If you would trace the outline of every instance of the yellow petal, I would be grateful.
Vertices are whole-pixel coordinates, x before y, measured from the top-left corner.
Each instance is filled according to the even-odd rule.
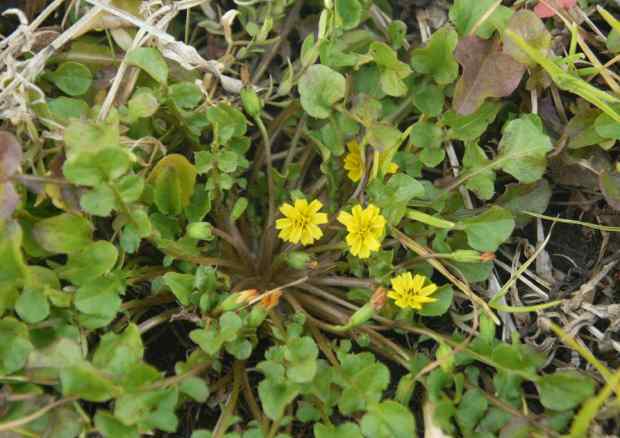
[[[295,217],[297,216],[297,212],[295,208],[291,205],[287,203],[285,203],[281,205],[279,209],[281,213],[285,216],[290,218]]]
[[[318,225],[324,224],[328,222],[327,214],[323,213],[317,213],[315,214],[314,214],[311,220],[312,225],[313,224]]]
[[[337,219],[338,221],[347,227],[347,229],[348,229],[353,226],[354,220],[353,216],[345,211],[341,211],[338,216]]]
[[[322,208],[323,204],[318,200],[313,200],[309,205],[308,207],[309,211],[313,214],[315,214]]]
[[[419,295],[426,296],[433,294],[438,288],[438,286],[436,284],[432,283],[424,287],[419,291]]]
[[[308,204],[306,200],[304,199],[296,199],[295,202],[294,208],[300,213],[304,211],[308,208]]]
[[[278,229],[283,229],[292,225],[291,220],[287,218],[280,218],[282,219],[277,219],[275,225],[277,230]]]
[[[421,290],[424,284],[425,279],[427,279],[422,275],[418,274],[417,273],[413,279],[412,288],[416,293]]]

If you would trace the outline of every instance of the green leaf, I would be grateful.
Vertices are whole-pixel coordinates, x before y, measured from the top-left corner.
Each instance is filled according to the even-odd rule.
[[[410,438],[416,435],[415,419],[410,411],[404,406],[394,401],[389,400],[383,402],[370,405],[366,414],[361,421],[361,430],[365,437],[372,438]]]
[[[605,120],[599,111],[592,108],[581,108],[569,121],[565,128],[566,134],[569,140],[567,146],[570,149],[577,149],[593,145],[598,145],[605,142],[606,138],[599,135],[596,127],[596,123],[601,117],[601,123]]]
[[[417,48],[412,52],[411,65],[416,72],[429,75],[439,84],[448,84],[452,82],[457,78],[459,69],[453,53],[457,45],[458,35],[451,26],[445,26],[435,32],[428,41],[425,47]]]
[[[531,221],[532,217],[521,212],[527,211],[541,214],[545,212],[549,204],[552,193],[550,185],[544,178],[535,183],[529,184],[511,184],[507,185],[505,191],[497,200],[497,204],[511,211],[514,215],[517,227],[521,228]]]
[[[471,388],[466,391],[457,409],[456,415],[456,419],[463,433],[466,435],[472,432],[477,424],[483,417],[488,408],[488,402],[481,389],[475,388]]]
[[[403,140],[403,134],[397,128],[386,123],[379,122],[371,125],[367,132],[367,139],[370,145],[374,147],[377,150],[381,152],[398,147]]]
[[[61,96],[61,97],[50,99],[47,103],[50,112],[59,123],[66,125],[71,118],[80,118],[86,116],[89,111],[89,105],[84,100],[65,97],[66,96]]]
[[[66,94],[72,96],[79,96],[85,94],[88,90],[92,82],[92,75],[89,69],[82,64],[70,61],[60,64],[54,72],[47,75],[48,78],[62,91]]]
[[[601,113],[596,119],[594,123],[594,127],[597,134],[606,139],[620,140],[620,122],[615,120],[606,113]],[[616,109],[619,109],[620,107],[616,106]]]
[[[406,94],[408,88],[402,80],[411,74],[411,69],[407,64],[399,60],[396,51],[386,44],[381,42],[371,42],[369,49],[369,54],[379,67],[381,72],[380,81],[380,85],[383,91],[388,95],[397,97]]]
[[[501,244],[505,242],[510,236],[515,226],[515,222],[510,211],[498,206],[492,206],[480,215],[463,220],[462,224],[466,233],[468,242],[471,247],[479,251],[486,251],[495,252]]]
[[[452,303],[453,297],[453,291],[452,286],[446,285],[441,287],[431,296],[437,300],[437,301],[430,303],[425,304],[418,312],[420,315],[429,317],[440,316],[446,313],[450,307]]]
[[[449,11],[449,18],[454,24],[459,35],[463,36],[469,34],[478,21],[489,11],[495,2],[495,0],[455,0]],[[483,38],[489,38],[495,29],[502,26],[510,17],[512,11],[507,7],[499,6],[481,26],[475,34]]]
[[[216,106],[209,107],[207,110],[207,118],[212,124],[217,126],[217,131],[219,142],[223,144],[227,143],[233,138],[245,135],[247,128],[247,121],[245,115],[237,109],[225,103],[221,103]]]
[[[237,339],[226,343],[225,346],[226,351],[234,357],[239,360],[245,360],[249,358],[251,354],[252,350],[252,346],[251,342],[246,339],[239,338]]]
[[[240,156],[236,152],[229,150],[225,150],[217,153],[217,165],[219,170],[226,173],[232,173],[237,169],[238,163]]]
[[[344,76],[328,67],[321,65],[311,65],[301,77],[298,85],[302,107],[310,116],[321,119],[325,119],[330,115],[332,106],[344,97],[345,93],[346,83]]]
[[[381,399],[383,392],[389,384],[390,378],[390,373],[386,366],[376,360],[372,354],[368,353],[362,353],[358,354],[348,354],[339,356],[341,367],[334,372],[334,381],[338,386],[342,387],[342,392],[338,402],[339,409],[344,415],[348,415],[356,411],[363,410],[370,404],[377,402]]]
[[[138,327],[131,322],[120,335],[110,332],[103,335],[92,359],[93,365],[99,369],[113,374],[119,376],[127,372],[130,368],[130,366],[141,361],[144,353],[144,348]]]
[[[114,181],[126,173],[131,164],[131,157],[128,152],[116,146],[112,147],[106,147],[94,152],[84,152],[76,154],[69,160],[64,163],[63,168],[63,173],[68,180],[76,184],[90,186],[97,186],[106,181]]]
[[[395,225],[400,222],[407,210],[407,205],[412,199],[422,197],[425,192],[424,186],[412,177],[402,173],[398,173],[390,177],[386,185],[378,179],[372,182],[368,189],[368,193],[373,203],[380,207],[384,216],[390,224]]]
[[[159,103],[155,95],[149,91],[142,91],[135,93],[128,103],[128,113],[131,123],[141,118],[151,117],[156,112],[159,107]]]
[[[186,306],[190,304],[190,298],[193,292],[194,276],[190,274],[185,274],[173,272],[168,272],[162,277],[164,282],[171,290],[181,304]]]
[[[209,391],[208,387],[206,383],[203,379],[194,376],[190,376],[182,380],[179,386],[179,391],[189,396],[196,401],[200,403],[204,403],[207,399],[209,395]]]
[[[168,89],[169,97],[174,103],[178,107],[184,110],[192,110],[199,104],[203,97],[202,93],[199,87],[193,83],[189,82],[182,82],[171,85]]]
[[[431,117],[436,117],[441,114],[444,104],[444,94],[441,88],[433,83],[424,81],[417,81],[412,87],[412,100],[415,107],[421,112]]]
[[[127,53],[126,58],[126,62],[129,64],[140,68],[150,75],[153,79],[162,84],[167,82],[168,72],[168,67],[160,52],[156,48],[143,47],[134,49]]]
[[[599,186],[604,197],[610,207],[616,210],[620,210],[620,172],[614,171],[611,172],[605,171],[599,174]]]
[[[3,266],[0,270],[0,316],[11,301],[8,299],[9,291],[20,285],[24,277],[28,275],[27,267],[23,255],[21,248],[23,243],[23,234],[22,229],[18,223],[13,221],[5,222],[0,222],[0,266]]]
[[[299,394],[299,387],[295,383],[284,381],[276,381],[269,379],[263,379],[258,386],[258,392],[265,415],[272,420],[278,420],[284,415],[284,411],[287,405],[291,403]]]
[[[27,326],[11,317],[6,317],[0,320],[0,375],[9,375],[18,371],[25,365],[29,354],[34,348],[31,342]]]
[[[91,242],[92,230],[92,225],[89,221],[82,217],[71,213],[62,213],[62,214],[45,219],[36,222],[32,230],[33,236],[37,243],[47,251],[51,253],[61,253],[68,254],[77,251]]]
[[[124,293],[124,285],[115,275],[109,274],[102,277],[90,280],[76,290],[74,305],[79,311],[91,315],[105,317],[114,317],[120,308],[121,301],[119,294]]]
[[[127,204],[135,202],[139,200],[143,192],[144,188],[144,177],[137,175],[125,175],[118,180],[115,184],[117,190],[122,200]]]
[[[99,432],[103,435],[104,438],[139,438],[140,434],[135,426],[127,426],[117,419],[110,413],[106,411],[98,410],[94,418],[95,422],[95,426]]]
[[[504,129],[502,138],[499,145],[499,154],[493,162],[495,167],[500,167],[524,184],[534,182],[541,178],[546,169],[546,154],[553,149],[550,139],[542,130],[542,125],[538,116],[530,114],[522,116],[507,123]]]
[[[50,306],[42,288],[34,287],[30,287],[24,289],[15,303],[15,310],[22,320],[32,324],[37,323],[46,319],[50,311]]]
[[[540,395],[540,401],[545,408],[559,411],[571,409],[576,407],[594,394],[595,386],[594,382],[591,378],[576,371],[560,371],[555,373],[542,376],[535,382]]]
[[[121,390],[114,382],[100,371],[95,368],[88,362],[85,361],[80,363],[60,370],[60,379],[62,387],[62,392],[64,396],[77,396],[82,399],[94,402],[104,402],[120,394]]]
[[[114,410],[114,416],[127,425],[139,424],[141,429],[145,429],[157,428],[167,432],[175,432],[179,421],[174,413],[178,399],[178,392],[176,388],[171,388],[135,393],[128,393],[117,399]]]
[[[327,425],[319,423],[315,423],[313,429],[314,434],[315,438],[363,438],[358,425],[354,423],[348,422],[336,426],[332,425]]]
[[[487,101],[475,112],[468,115],[461,115],[454,111],[448,111],[443,116],[443,122],[451,129],[448,133],[448,137],[465,141],[478,139],[485,131],[489,125],[495,118],[501,107],[501,104],[497,102]]]
[[[118,114],[116,110],[112,109],[106,120],[102,122],[97,122],[78,119],[71,119],[68,126],[64,129],[64,139],[66,146],[66,151],[68,160],[73,160],[76,156],[85,152],[94,153],[106,148],[113,148],[121,151],[127,154],[125,150],[120,148],[120,138]]]
[[[489,167],[490,161],[482,148],[475,143],[469,143],[465,145],[465,153],[463,159],[463,167],[465,172],[472,172],[476,175],[468,179],[465,185],[468,189],[474,192],[479,199],[484,200],[489,200],[495,195],[495,172]]]
[[[189,205],[194,189],[197,172],[195,168],[183,155],[177,154],[169,154],[160,160],[153,169],[148,180],[155,183],[154,197],[156,205],[161,212],[165,214],[179,214],[181,210]]]
[[[238,220],[243,214],[247,208],[248,204],[248,199],[244,197],[242,197],[237,199],[231,211],[231,219],[233,222]]]
[[[362,17],[362,6],[359,0],[335,0],[335,7],[336,13],[342,22],[343,28],[347,30],[353,29],[359,25]]]
[[[101,185],[83,194],[80,199],[80,207],[87,213],[97,216],[105,217],[110,215],[113,209],[115,209],[117,205],[116,197],[114,192],[108,185]]]
[[[292,381],[298,383],[307,383],[313,380],[316,373],[317,368],[318,348],[312,338],[307,336],[294,338],[287,343],[285,351],[285,358],[288,362],[287,367],[287,377]]]

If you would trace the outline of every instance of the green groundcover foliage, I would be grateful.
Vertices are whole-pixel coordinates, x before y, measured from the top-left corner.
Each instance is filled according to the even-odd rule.
[[[446,2],[369,0],[84,1],[54,1],[32,18],[14,11],[22,21],[0,44],[0,437],[30,437],[353,438],[615,436],[619,431],[618,293],[615,289],[620,188],[617,141],[620,137],[620,22],[599,2],[458,0]],[[574,246],[586,229],[593,248]]]

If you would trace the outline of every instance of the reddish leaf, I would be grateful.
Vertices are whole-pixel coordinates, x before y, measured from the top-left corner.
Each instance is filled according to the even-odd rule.
[[[561,9],[570,9],[576,5],[576,0],[544,0],[546,1],[541,1],[535,6],[534,11],[540,18],[546,18],[553,17],[555,14],[554,10],[551,7],[555,8],[556,10]]]
[[[18,171],[22,157],[22,149],[20,144],[14,136],[13,134],[5,131],[0,131],[0,182],[7,180]]]
[[[18,204],[19,200],[19,196],[15,190],[14,186],[10,181],[5,183],[0,183],[0,222],[1,222],[9,218],[15,210]]]
[[[462,39],[457,46],[455,53],[456,59],[463,68],[463,73],[455,88],[453,102],[453,108],[460,114],[467,115],[476,111],[487,97],[502,97],[510,95],[518,86],[525,71],[525,67],[510,56],[501,52],[498,42],[491,40],[485,40],[472,35]]]

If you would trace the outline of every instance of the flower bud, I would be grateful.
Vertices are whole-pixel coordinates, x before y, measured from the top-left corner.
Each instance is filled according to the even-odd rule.
[[[234,311],[249,303],[258,296],[258,289],[248,289],[240,292],[232,293],[219,304],[216,309],[216,313],[221,313],[229,311]]]
[[[246,87],[241,90],[240,94],[243,105],[245,110],[250,116],[255,117],[259,117],[262,107],[262,103],[255,90],[251,87]]]
[[[486,262],[487,262],[495,260],[495,254],[492,252],[485,252],[481,254],[481,261]]]
[[[282,290],[278,289],[277,289],[265,295],[260,301],[260,305],[267,310],[271,310],[274,307],[279,303],[279,299],[282,294]]]
[[[311,256],[305,252],[299,251],[292,251],[286,254],[286,261],[289,266],[294,269],[300,270],[308,268],[311,261]]]
[[[374,292],[371,297],[370,302],[375,312],[379,312],[385,304],[387,300],[387,290],[382,287],[378,287]]]
[[[481,253],[477,251],[473,250],[457,250],[449,254],[446,254],[446,257],[456,262],[469,263],[475,263],[481,261]]]
[[[196,223],[191,223],[187,226],[186,231],[188,236],[194,239],[201,240],[213,240],[212,225],[207,222],[194,222]]]

